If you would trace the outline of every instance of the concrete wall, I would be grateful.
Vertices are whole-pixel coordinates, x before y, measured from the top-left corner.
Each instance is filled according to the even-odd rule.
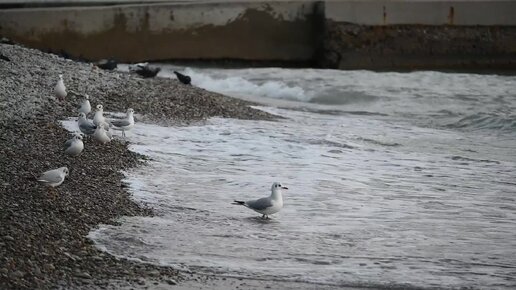
[[[457,0],[453,1],[425,0],[415,0],[410,1],[402,0],[392,0],[388,1],[376,0],[351,0],[349,1],[325,1],[325,14],[327,19],[339,22],[345,22],[368,25],[385,25],[408,24],[433,25],[491,25],[512,26],[516,26],[516,0],[486,0],[482,1],[474,0]]]
[[[213,0],[183,0],[175,2],[159,3],[103,5],[99,6],[97,0],[76,0],[69,2],[63,0],[45,1],[51,2],[60,7],[0,9],[0,34],[28,46],[56,52],[65,52],[73,56],[92,60],[104,58],[115,58],[121,61],[133,62],[146,60],[233,59],[257,61],[311,61],[319,50],[325,33],[325,20],[336,22],[379,26],[403,24],[438,25],[491,25],[516,26],[516,0],[335,0],[321,1],[303,0],[289,1],[227,0],[220,2]],[[86,3],[97,3],[93,6],[59,6],[66,2],[71,5],[77,2]],[[31,3],[31,0],[0,0],[0,4],[11,1]],[[152,1],[148,0],[126,0],[130,1]]]
[[[292,2],[215,3],[178,3],[134,5],[16,9],[0,10],[0,34],[33,47],[56,52],[65,51],[73,56],[94,59],[113,57],[123,61],[163,60],[168,59],[229,59],[294,61],[312,59],[314,52],[315,33],[313,14],[315,2]]]

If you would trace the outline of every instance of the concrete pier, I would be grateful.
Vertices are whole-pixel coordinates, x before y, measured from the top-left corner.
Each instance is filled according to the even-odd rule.
[[[52,1],[40,0],[0,0],[0,35],[29,46],[55,52],[62,52],[78,58],[93,60],[104,58],[113,58],[128,62],[151,60],[218,60],[229,59],[251,61],[277,61],[296,62],[311,61],[317,58],[324,44],[328,23],[337,23],[372,26],[415,25],[442,26],[516,26],[516,0],[454,0],[450,1],[430,0],[389,0],[267,1],[185,1],[113,0],[102,3],[92,0]]]

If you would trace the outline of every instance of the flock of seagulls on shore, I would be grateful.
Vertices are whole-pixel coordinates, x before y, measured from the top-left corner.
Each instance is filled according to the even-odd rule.
[[[65,142],[63,148],[65,154],[69,156],[76,157],[80,155],[85,148],[83,140],[84,135],[90,137],[97,142],[104,144],[108,143],[113,139],[113,135],[110,129],[122,131],[122,136],[125,137],[125,132],[133,128],[135,124],[134,117],[134,109],[128,108],[125,118],[108,120],[104,116],[104,109],[102,105],[98,103],[92,120],[87,119],[87,115],[92,112],[89,96],[86,93],[78,108],[78,115],[77,124],[80,132],[74,132],[72,138]],[[37,180],[43,184],[47,185],[52,192],[56,187],[62,184],[70,171],[66,166],[44,172]],[[54,90],[54,94],[57,100],[63,102],[68,94],[63,79],[63,75],[60,74]]]
[[[78,127],[81,133],[77,132],[73,133],[73,137],[65,142],[64,147],[64,154],[75,157],[80,155],[84,149],[83,135],[89,136],[94,140],[102,144],[105,144],[111,141],[113,137],[110,129],[122,131],[122,136],[125,137],[125,132],[133,128],[135,124],[134,117],[134,111],[131,107],[127,110],[125,119],[111,120],[107,120],[104,116],[104,109],[102,104],[97,105],[92,121],[86,117],[91,113],[92,109],[88,95],[86,93],[78,109],[78,117],[77,121]],[[232,204],[244,206],[261,214],[263,219],[268,219],[270,215],[279,212],[283,206],[282,190],[287,188],[278,182],[274,182],[271,188],[271,192],[270,196],[254,200],[244,201],[235,200]],[[37,180],[43,184],[47,185],[50,191],[54,191],[54,188],[62,184],[69,173],[69,169],[66,166],[44,172]],[[160,70],[160,67],[151,67],[146,63],[141,63],[130,67],[130,71],[134,71],[143,77],[155,77]],[[66,87],[63,80],[61,73],[54,89],[55,97],[60,101],[64,101],[67,95]],[[187,85],[191,85],[191,78],[174,70],[174,73],[180,82]],[[117,64],[113,61],[106,61],[101,63],[96,64],[103,69],[115,69]]]

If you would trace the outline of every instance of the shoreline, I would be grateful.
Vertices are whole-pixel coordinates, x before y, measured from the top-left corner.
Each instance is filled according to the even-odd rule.
[[[137,287],[153,284],[174,285],[188,279],[173,268],[140,263],[114,257],[97,249],[86,235],[99,224],[113,224],[120,216],[153,215],[153,210],[133,201],[122,182],[122,171],[138,166],[145,166],[145,157],[129,151],[127,142],[117,139],[105,145],[97,144],[85,139],[85,149],[79,157],[65,156],[61,147],[71,134],[58,123],[68,117],[75,117],[80,97],[73,95],[71,91],[89,94],[92,106],[101,103],[106,110],[123,112],[129,106],[142,116],[137,122],[151,122],[171,125],[195,122],[214,116],[233,118],[274,120],[274,116],[250,107],[252,103],[228,97],[190,86],[184,86],[176,80],[164,79],[143,79],[127,73],[102,71],[89,64],[75,62],[35,50],[14,45],[0,44],[0,53],[11,61],[0,60],[0,77],[4,83],[0,91],[0,102],[3,113],[0,117],[0,152],[3,157],[0,161],[0,254],[0,288],[109,288],[111,280],[120,280]],[[69,167],[70,173],[63,184],[56,188],[58,193],[55,198],[48,196],[47,189],[34,179],[42,172],[65,165]],[[69,93],[64,103],[57,102],[52,95],[58,73],[62,73]],[[195,281],[204,282],[202,276]]]

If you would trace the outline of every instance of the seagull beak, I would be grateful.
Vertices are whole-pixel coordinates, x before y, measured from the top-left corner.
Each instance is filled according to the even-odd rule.
[[[283,186],[280,188],[288,190],[288,187]]]

